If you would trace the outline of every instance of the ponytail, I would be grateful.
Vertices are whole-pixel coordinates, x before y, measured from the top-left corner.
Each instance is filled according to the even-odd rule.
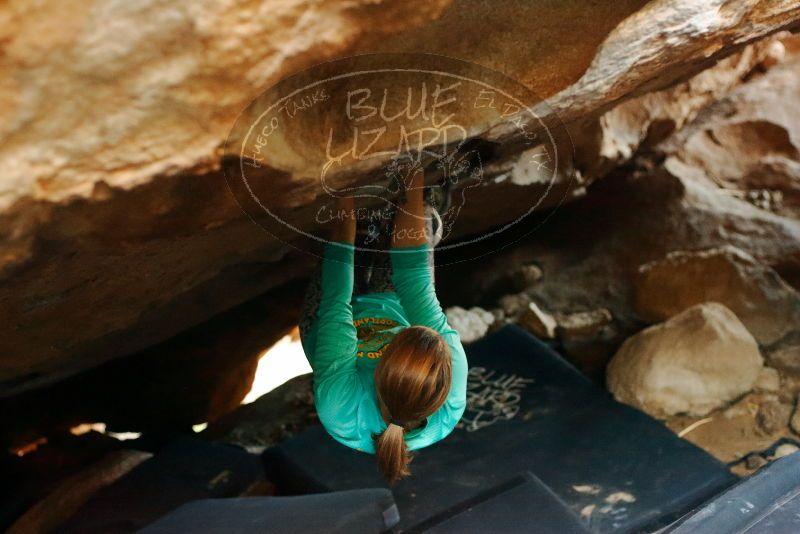
[[[381,414],[388,427],[383,432],[374,436],[375,449],[379,468],[385,479],[391,484],[410,474],[409,467],[412,458],[405,440],[405,432],[419,427],[444,404],[451,385],[451,359],[449,347],[437,332],[427,327],[411,326],[399,332],[384,350],[375,372],[375,386]]]
[[[411,461],[411,456],[404,439],[405,429],[397,424],[389,424],[385,430],[380,434],[375,436],[375,447],[379,470],[387,481],[392,485],[398,480],[410,474],[408,466]]]

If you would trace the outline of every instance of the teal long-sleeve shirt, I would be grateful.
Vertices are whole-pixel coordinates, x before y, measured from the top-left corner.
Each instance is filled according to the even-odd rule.
[[[396,292],[367,294],[353,297],[354,246],[342,243],[329,243],[325,249],[322,268],[322,293],[316,320],[303,340],[303,347],[313,370],[315,402],[320,421],[331,436],[344,445],[365,452],[374,453],[373,434],[381,433],[386,427],[379,410],[374,381],[374,372],[384,348],[400,330],[413,325],[426,326],[438,332],[448,344],[452,359],[452,383],[447,399],[441,408],[429,417],[422,427],[406,433],[406,443],[411,450],[423,448],[444,438],[452,431],[465,410],[468,364],[458,333],[450,327],[436,296],[428,261],[426,245],[391,250],[392,279]]]

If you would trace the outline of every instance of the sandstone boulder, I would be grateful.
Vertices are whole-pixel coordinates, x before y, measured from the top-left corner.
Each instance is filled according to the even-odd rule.
[[[505,295],[500,299],[499,303],[506,317],[513,317],[518,315],[526,310],[531,299],[526,293],[518,293],[516,294]]]
[[[800,85],[795,82],[800,68],[800,36],[793,35],[777,39],[761,49],[763,74],[756,71],[749,82],[736,87],[709,106],[666,143],[674,158],[702,173],[718,184],[723,193],[741,197],[765,209],[796,217],[800,214],[800,149],[800,116],[795,105],[785,105],[800,100]]]
[[[727,246],[701,251],[679,251],[668,254],[664,259],[642,265],[639,269],[635,283],[635,309],[644,319],[654,322],[667,319],[694,305],[708,301],[719,302],[731,309],[760,343],[768,344],[777,340],[793,330],[800,328],[800,294],[784,281],[771,269],[759,263],[748,254],[734,247]]]
[[[648,328],[625,341],[608,366],[607,383],[610,390],[618,400],[636,407],[654,416],[662,416],[679,414],[704,415],[745,393],[753,387],[763,364],[756,342],[744,326],[729,309],[719,303],[705,303],[690,308],[663,323]]]
[[[518,291],[523,291],[537,283],[541,279],[543,274],[540,268],[533,264],[528,265],[522,265],[511,274],[511,281],[514,287]]]
[[[607,309],[601,308],[595,310],[565,314],[556,314],[555,317],[557,324],[557,333],[561,339],[588,337],[596,335],[606,326],[612,322],[613,318],[611,312]]]
[[[551,339],[555,338],[557,325],[555,318],[549,313],[543,310],[534,302],[530,302],[525,310],[518,320],[520,324],[538,337],[544,339]]]
[[[490,327],[495,321],[495,316],[490,312],[478,307],[474,307],[467,309],[457,306],[446,309],[447,319],[449,324],[458,332],[463,343],[470,343],[477,340],[486,335]]]
[[[630,159],[635,152],[654,148],[666,154],[677,155],[680,159],[731,183],[744,176],[751,164],[777,153],[790,157],[796,152],[791,146],[797,125],[791,114],[780,113],[787,99],[797,99],[794,81],[786,84],[787,78],[796,78],[797,62],[800,58],[799,37],[788,32],[781,32],[721,61],[685,82],[626,101],[603,115],[594,127],[598,140],[594,157],[585,170],[591,175],[601,174],[611,166]],[[749,135],[750,125],[788,134],[759,139]],[[723,123],[733,128],[719,139],[715,128]],[[784,142],[775,150],[775,140]]]
[[[789,455],[798,452],[799,448],[795,445],[791,443],[784,443],[777,447],[775,451],[772,459],[775,460]]]

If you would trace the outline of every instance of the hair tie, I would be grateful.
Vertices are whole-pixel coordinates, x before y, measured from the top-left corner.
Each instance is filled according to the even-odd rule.
[[[398,419],[393,418],[393,419],[390,420],[390,424],[396,425],[402,427],[404,427],[404,422]]]

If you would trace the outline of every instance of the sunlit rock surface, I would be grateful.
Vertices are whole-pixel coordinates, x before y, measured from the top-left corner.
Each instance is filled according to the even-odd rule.
[[[639,408],[652,415],[659,416],[681,414],[704,415],[749,391],[754,385],[764,362],[753,337],[731,311],[721,304],[703,303],[688,309],[665,322],[646,329],[625,341],[608,366],[607,382],[610,390],[618,400]]]

